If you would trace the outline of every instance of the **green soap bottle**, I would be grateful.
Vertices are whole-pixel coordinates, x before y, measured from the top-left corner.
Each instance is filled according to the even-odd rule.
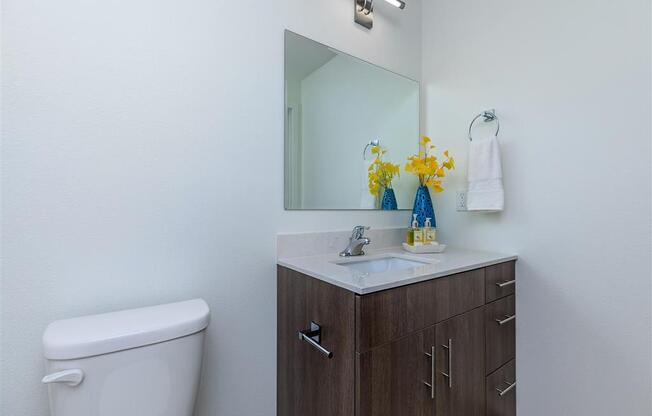
[[[411,227],[409,228],[408,229],[406,235],[406,243],[411,246],[415,245],[414,244],[414,231]]]

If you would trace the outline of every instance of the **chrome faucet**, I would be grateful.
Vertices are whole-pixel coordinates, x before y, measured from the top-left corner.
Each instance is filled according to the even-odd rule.
[[[357,256],[364,255],[363,247],[371,243],[370,239],[364,236],[365,230],[369,230],[369,227],[359,225],[359,226],[354,227],[348,246],[341,252],[338,254],[343,257]]]

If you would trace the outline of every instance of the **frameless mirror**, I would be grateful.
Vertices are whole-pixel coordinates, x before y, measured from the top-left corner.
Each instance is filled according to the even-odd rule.
[[[418,152],[419,122],[419,82],[364,61],[294,33],[285,31],[285,209],[411,209],[418,182],[416,178],[403,170],[408,156]],[[395,204],[391,199],[391,192],[384,192],[389,187],[395,196]],[[384,164],[374,163],[379,154]],[[388,187],[387,175],[393,176]]]

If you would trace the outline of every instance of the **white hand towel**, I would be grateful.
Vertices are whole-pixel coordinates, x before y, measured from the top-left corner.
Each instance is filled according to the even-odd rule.
[[[361,196],[360,205],[360,209],[376,209],[376,197],[370,193],[368,185],[368,169],[372,162],[371,161],[363,160],[361,172],[360,189],[360,198]]]
[[[504,207],[504,192],[502,180],[502,169],[499,144],[497,138],[495,136],[484,139],[471,141],[469,151],[468,176],[467,211],[502,211]]]

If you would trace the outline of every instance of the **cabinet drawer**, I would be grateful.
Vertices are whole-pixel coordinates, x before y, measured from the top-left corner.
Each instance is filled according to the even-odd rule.
[[[486,267],[486,302],[491,302],[495,300],[515,293],[515,261],[508,262]]]
[[[484,304],[485,282],[485,269],[483,268],[466,272],[435,280],[436,301],[435,308],[436,321],[439,322],[449,318],[469,311]]]
[[[485,306],[485,320],[486,342],[485,351],[486,373],[488,374],[494,371],[509,361],[515,358],[515,322],[516,318],[515,309],[515,296],[513,295],[508,297],[498,300]]]
[[[484,268],[471,271],[361,296],[356,295],[356,351],[363,352],[444,320],[463,313],[484,304]]]
[[[516,416],[516,398],[515,361],[514,359],[486,378],[486,416]]]

